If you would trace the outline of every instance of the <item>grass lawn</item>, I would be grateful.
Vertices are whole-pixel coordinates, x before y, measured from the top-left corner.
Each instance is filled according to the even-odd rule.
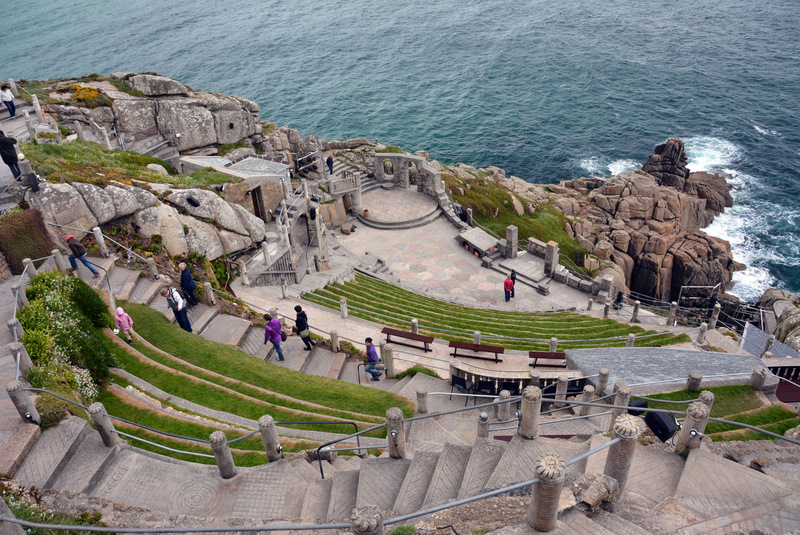
[[[718,387],[702,388],[713,393],[715,397],[711,412],[712,417],[727,419],[727,416],[764,407],[754,389],[748,385],[727,385]],[[698,398],[699,392],[679,391],[650,395],[645,397],[675,401],[683,401],[694,400]],[[675,410],[684,410],[689,405],[661,404],[654,402],[649,402],[649,407],[653,408]]]

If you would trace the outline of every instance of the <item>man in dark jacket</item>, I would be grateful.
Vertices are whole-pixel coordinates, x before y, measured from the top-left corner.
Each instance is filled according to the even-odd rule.
[[[333,160],[332,156],[328,156],[327,160],[326,158],[326,163],[329,169],[331,175],[333,175],[334,160]]]
[[[175,287],[166,287],[161,289],[160,295],[166,298],[168,306],[172,309],[176,318],[178,325],[187,332],[192,333],[193,331],[188,317],[186,304]]]
[[[87,252],[84,246],[72,235],[66,235],[64,238],[72,252],[68,257],[72,269],[77,271],[77,266],[76,259],[81,261],[92,273],[94,278],[98,277],[99,273],[95,267],[89,262],[86,256]]]
[[[180,271],[181,289],[186,298],[189,308],[199,304],[194,294],[197,286],[186,264],[182,262],[178,266]]]
[[[20,180],[21,173],[18,164],[18,159],[17,152],[14,146],[17,142],[17,140],[10,137],[6,137],[3,131],[0,131],[0,156],[5,164],[9,166],[13,176],[16,180]]]
[[[310,337],[307,314],[305,313],[300,305],[296,305],[294,309],[296,313],[296,326],[298,333],[305,345],[305,350],[310,351],[315,344]]]

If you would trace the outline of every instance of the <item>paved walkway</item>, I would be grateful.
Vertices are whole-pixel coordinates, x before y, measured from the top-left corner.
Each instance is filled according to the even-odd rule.
[[[427,215],[438,208],[437,202],[430,197],[416,191],[416,185],[406,190],[397,189],[387,190],[380,188],[363,194],[362,201],[363,207],[369,211],[369,218],[381,222],[387,223],[406,222]]]

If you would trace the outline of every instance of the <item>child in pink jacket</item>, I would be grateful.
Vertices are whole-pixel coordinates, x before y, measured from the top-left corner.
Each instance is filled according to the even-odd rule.
[[[119,306],[116,310],[117,314],[115,318],[115,323],[117,328],[125,334],[127,338],[127,341],[130,345],[132,342],[132,331],[133,321],[129,315]]]

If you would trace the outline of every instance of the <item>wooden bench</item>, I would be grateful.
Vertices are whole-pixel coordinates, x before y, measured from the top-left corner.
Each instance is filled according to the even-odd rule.
[[[549,367],[564,368],[566,367],[565,354],[562,352],[551,352],[529,351],[529,358],[533,359],[533,362],[529,363],[529,366],[534,367],[538,366],[543,367]],[[560,362],[545,362],[541,364],[537,363],[539,359],[544,359],[550,361],[556,360]]]
[[[433,342],[435,338],[419,334],[386,327],[384,327],[381,332],[381,333],[386,335],[386,343],[393,343],[410,347],[424,349],[425,352],[432,351],[429,344]],[[422,347],[408,343],[396,341],[392,342],[392,336],[416,341],[423,343]]]
[[[502,359],[498,359],[498,355],[504,353],[504,348],[499,346],[492,346],[479,344],[451,341],[448,346],[455,349],[451,355],[454,357],[460,357],[494,361],[495,362],[502,362]],[[473,355],[459,354],[458,351],[460,349],[470,350],[476,352],[482,352],[493,353],[495,354],[494,358],[478,355]]]

